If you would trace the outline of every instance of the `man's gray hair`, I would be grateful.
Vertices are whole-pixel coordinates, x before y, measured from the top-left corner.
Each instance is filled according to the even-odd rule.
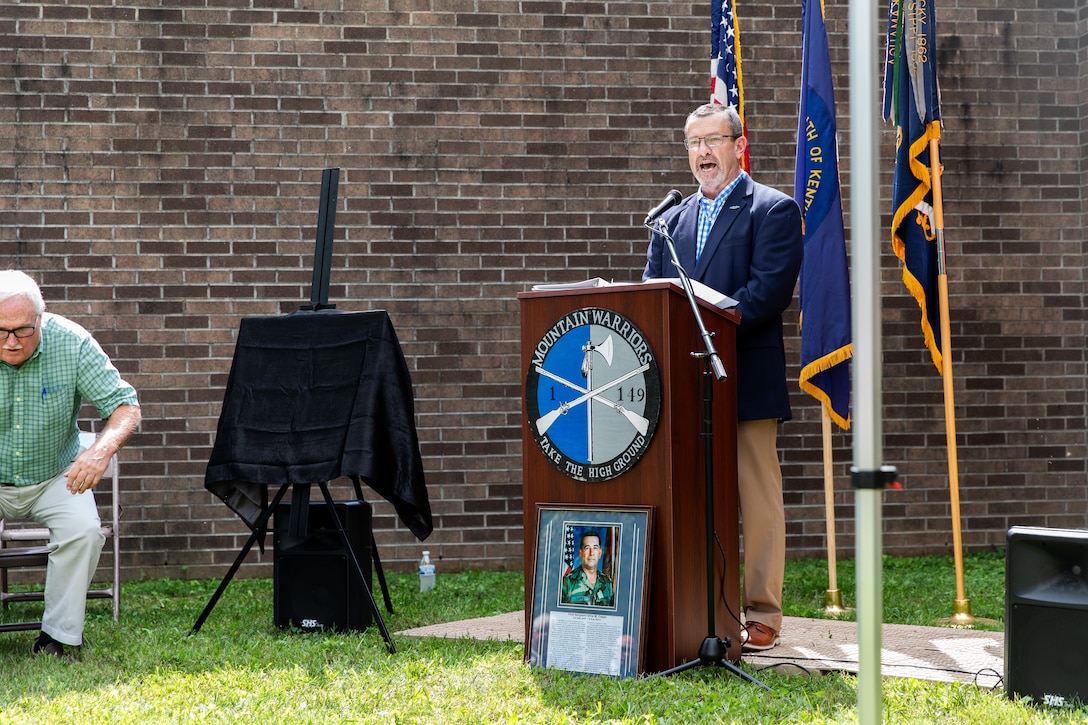
[[[9,269],[0,272],[0,303],[4,302],[11,298],[18,297],[24,297],[33,303],[35,313],[39,315],[43,313],[45,305],[40,289],[35,280],[25,273],[18,270]]]
[[[690,113],[685,123],[685,132],[692,122],[697,119],[718,115],[724,116],[729,126],[731,135],[738,137],[742,136],[744,132],[743,125],[738,112],[734,106],[708,103],[700,106]]]

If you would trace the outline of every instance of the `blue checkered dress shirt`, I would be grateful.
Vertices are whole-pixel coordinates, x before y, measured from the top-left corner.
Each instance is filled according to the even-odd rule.
[[[740,182],[747,175],[742,170],[739,175],[712,200],[706,197],[700,193],[697,229],[696,264],[700,258],[712,227],[723,206],[725,201]]]

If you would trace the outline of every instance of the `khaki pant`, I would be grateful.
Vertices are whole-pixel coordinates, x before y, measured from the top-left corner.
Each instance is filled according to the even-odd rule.
[[[65,645],[82,645],[87,591],[97,567],[104,540],[99,516],[92,491],[73,496],[66,488],[67,479],[63,474],[38,484],[22,487],[0,486],[0,517],[7,519],[28,519],[50,528],[49,555],[46,576],[44,611],[41,630]]]
[[[742,526],[744,561],[743,599],[746,621],[757,621],[779,631],[782,624],[782,593],[784,577],[785,543],[785,522],[781,472],[777,447],[777,420],[743,421],[738,423],[738,481]]]

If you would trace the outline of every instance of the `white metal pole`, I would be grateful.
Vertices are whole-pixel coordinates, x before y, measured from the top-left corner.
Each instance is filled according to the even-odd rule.
[[[851,190],[851,246],[853,291],[853,381],[854,413],[853,438],[856,538],[857,621],[859,654],[858,721],[861,725],[882,723],[881,635],[882,617],[882,487],[879,483],[882,457],[880,252],[883,238],[879,230],[878,127],[880,104],[876,94],[879,57],[876,42],[878,37],[877,4],[874,0],[849,0],[849,22]]]

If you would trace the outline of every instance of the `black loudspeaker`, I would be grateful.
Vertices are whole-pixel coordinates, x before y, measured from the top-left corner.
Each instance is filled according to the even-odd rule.
[[[1006,567],[1005,676],[1007,696],[1031,697],[1038,704],[1066,707],[1088,702],[1088,530],[1071,530],[1030,527],[1012,527],[1007,534]]]
[[[292,536],[289,528],[291,507],[289,503],[279,503],[274,515],[273,531],[274,563],[274,621],[276,626],[311,631],[326,629],[339,630],[365,630],[372,620],[370,605],[345,543],[325,502],[313,502],[308,505],[307,530],[305,536]],[[371,505],[364,501],[345,501],[334,504],[351,544],[351,548],[363,569],[367,586],[372,588],[371,549]]]

